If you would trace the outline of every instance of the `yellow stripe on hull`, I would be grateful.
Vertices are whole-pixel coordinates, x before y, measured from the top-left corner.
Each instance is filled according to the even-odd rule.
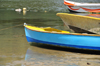
[[[46,32],[50,32],[61,33],[71,33],[67,31],[64,31],[56,29],[49,27],[43,28],[42,26],[41,28],[33,26],[25,25],[26,28],[33,30]]]

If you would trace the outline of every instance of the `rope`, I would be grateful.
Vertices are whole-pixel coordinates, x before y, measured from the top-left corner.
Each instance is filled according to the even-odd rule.
[[[4,30],[15,27],[23,25],[24,24],[20,24],[15,26],[14,26],[2,29],[0,29],[0,31]]]

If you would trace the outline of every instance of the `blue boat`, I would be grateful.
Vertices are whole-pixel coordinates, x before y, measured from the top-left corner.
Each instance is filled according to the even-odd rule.
[[[26,37],[28,42],[33,42],[47,44],[52,45],[65,47],[72,48],[81,49],[96,50],[100,50],[100,35],[92,34],[88,34],[84,33],[86,34],[78,33],[71,33],[67,31],[64,31],[49,27],[44,28],[42,27],[38,28],[40,27],[31,26],[26,24],[24,24]]]

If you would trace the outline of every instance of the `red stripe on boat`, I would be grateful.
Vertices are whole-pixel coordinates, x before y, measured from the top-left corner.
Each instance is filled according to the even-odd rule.
[[[74,6],[76,5],[71,3],[65,2],[65,0],[64,1],[64,4],[70,6]]]

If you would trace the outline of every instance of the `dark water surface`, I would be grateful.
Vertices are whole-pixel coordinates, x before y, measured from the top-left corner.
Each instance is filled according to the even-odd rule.
[[[100,52],[92,51],[79,50],[64,48],[51,46],[45,45],[39,45],[36,43],[35,43],[32,45],[29,44],[26,39],[24,30],[23,23],[26,22],[26,23],[40,27],[51,27],[64,30],[68,30],[68,29],[64,27],[62,20],[57,16],[56,17],[56,13],[61,12],[67,12],[66,9],[66,8],[63,4],[63,0],[43,0],[0,0],[0,66],[100,66]],[[21,11],[22,12],[16,12],[15,9],[17,8],[21,8],[26,7],[28,11],[26,13]]]

